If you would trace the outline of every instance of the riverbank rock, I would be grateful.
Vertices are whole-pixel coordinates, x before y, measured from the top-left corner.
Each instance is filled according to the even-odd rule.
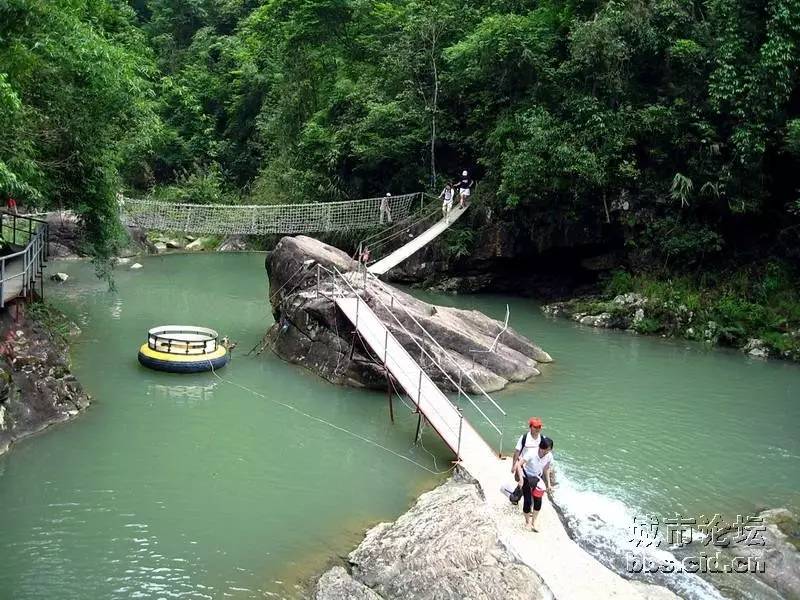
[[[275,322],[268,332],[267,340],[276,354],[287,361],[303,365],[334,383],[383,389],[388,385],[381,359],[362,343],[351,324],[341,313],[329,297],[334,291],[331,276],[320,269],[320,285],[317,291],[318,264],[330,271],[337,269],[345,275],[361,296],[397,339],[412,356],[419,359],[422,345],[441,364],[446,375],[423,356],[422,365],[428,375],[445,389],[456,389],[453,383],[461,380],[465,389],[476,392],[476,388],[461,372],[467,373],[487,391],[499,390],[512,381],[522,381],[540,373],[536,365],[552,361],[548,353],[510,328],[503,332],[503,324],[478,312],[430,305],[370,276],[365,287],[363,275],[357,272],[359,265],[341,250],[306,236],[284,237],[265,261],[270,283],[270,301]],[[421,324],[443,347],[436,348],[420,329]],[[343,285],[341,279],[336,284],[339,292]]]
[[[531,600],[551,598],[551,593],[539,576],[527,566],[517,561],[500,540],[499,532],[477,485],[463,477],[457,476],[435,489],[422,495],[412,508],[393,523],[383,523],[368,531],[364,540],[348,557],[350,573],[340,566],[324,574],[317,584],[314,597],[318,600],[341,600],[345,598],[416,600],[443,598],[463,598],[493,600],[500,598],[517,598]]]
[[[232,235],[223,240],[215,250],[219,252],[231,252],[246,251],[248,247],[246,236],[238,235]]]
[[[788,509],[781,508],[763,511],[757,516],[762,519],[766,529],[762,534],[764,546],[735,545],[736,556],[759,558],[765,566],[764,573],[756,573],[756,576],[787,599],[800,600],[800,519]]]
[[[751,356],[758,358],[769,358],[769,350],[763,340],[755,338],[750,338],[742,348],[741,351]]]
[[[48,331],[42,324],[26,317],[23,309],[18,323],[13,318],[7,309],[0,316],[0,420],[0,454],[4,453],[16,441],[44,429],[52,424],[68,420],[76,416],[89,405],[89,399],[70,371],[67,342]]]

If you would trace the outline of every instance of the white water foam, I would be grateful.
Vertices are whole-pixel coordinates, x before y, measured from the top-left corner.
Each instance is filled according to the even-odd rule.
[[[568,470],[561,461],[558,467],[558,484],[554,496],[557,506],[562,513],[567,527],[577,543],[604,565],[626,578],[666,587],[681,597],[690,600],[720,600],[724,598],[716,588],[696,574],[688,573],[628,573],[626,557],[629,553],[650,558],[661,564],[668,559],[680,564],[680,559],[666,549],[666,541],[661,542],[662,548],[639,548],[635,546],[634,518],[643,516],[621,499],[608,496],[591,489],[591,484],[585,485],[578,484],[570,478]]]

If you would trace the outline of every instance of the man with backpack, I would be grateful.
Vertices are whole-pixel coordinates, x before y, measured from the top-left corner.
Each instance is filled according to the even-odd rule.
[[[513,456],[511,472],[515,475],[515,478],[519,483],[518,474],[515,467],[519,458],[526,450],[529,452],[537,451],[541,440],[541,432],[543,424],[539,417],[531,417],[529,420],[529,430],[520,437],[515,448]],[[516,505],[521,497],[521,485],[510,498],[512,503]]]

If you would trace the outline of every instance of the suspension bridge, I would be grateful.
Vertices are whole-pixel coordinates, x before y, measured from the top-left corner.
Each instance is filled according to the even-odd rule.
[[[498,490],[510,477],[510,465],[502,460],[503,431],[484,411],[490,407],[503,417],[506,412],[473,380],[484,402],[477,402],[462,388],[463,378],[471,378],[469,372],[461,369],[456,383],[442,366],[442,361],[456,360],[417,322],[425,337],[419,346],[417,336],[408,331],[396,313],[404,307],[390,292],[391,306],[382,306],[428,360],[428,369],[439,369],[486,422],[484,426],[500,435],[499,449],[493,448],[402,345],[364,299],[367,286],[385,286],[376,276],[386,272],[432,241],[461,217],[466,209],[454,208],[447,218],[440,219],[374,264],[362,266],[362,273],[332,272],[318,265],[318,281],[329,280],[328,286],[318,284],[318,292],[328,295],[412,401],[420,413],[453,452],[457,460],[480,484],[505,544],[540,575],[556,598],[591,599],[602,589],[605,598],[638,599],[645,598],[627,582],[595,560],[570,539],[551,504],[546,502],[538,521],[543,532],[536,537],[520,529],[521,518]],[[309,233],[369,229],[381,224],[381,216],[392,215],[392,224],[379,233],[361,242],[388,249],[390,242],[405,241],[409,231],[419,229],[439,211],[438,206],[414,219],[414,203],[418,200],[423,213],[424,193],[380,198],[300,205],[241,206],[170,204],[145,200],[121,199],[119,216],[125,225],[156,230],[224,234]],[[17,216],[0,210],[0,230],[13,251],[0,259],[0,309],[11,299],[31,295],[37,282],[43,283],[43,269],[47,256],[48,222],[29,216]]]
[[[675,598],[668,592],[661,596],[652,591],[641,591],[594,559],[571,539],[550,502],[544,503],[538,521],[541,533],[535,534],[521,528],[522,516],[499,490],[511,480],[510,463],[502,459],[503,431],[486,413],[491,410],[502,418],[506,413],[471,376],[468,369],[460,367],[458,381],[454,380],[443,366],[445,360],[458,364],[382,281],[363,267],[361,272],[344,273],[317,264],[317,293],[327,296],[349,320],[363,341],[401,387],[414,406],[452,451],[458,463],[480,483],[491,515],[498,527],[503,544],[541,576],[554,598],[593,600],[601,588],[605,598],[639,600],[647,598]],[[495,449],[464,416],[461,408],[451,401],[399,341],[376,312],[378,306],[399,329],[403,337],[413,342],[430,370],[439,370],[457,390],[459,400],[464,399],[484,421],[483,429],[499,434],[499,447]],[[474,398],[461,386],[468,378],[480,397]],[[380,294],[369,294],[370,287],[382,287]],[[413,333],[404,323],[413,323]],[[388,304],[380,297],[389,296]]]
[[[355,231],[380,227],[384,222],[403,221],[411,215],[414,208],[423,204],[426,194],[419,193],[332,202],[318,202],[299,204],[232,205],[216,204],[191,204],[173,203],[123,197],[119,198],[120,220],[127,226],[151,230],[182,232],[201,234],[236,235],[298,234]],[[382,203],[386,208],[382,217]]]

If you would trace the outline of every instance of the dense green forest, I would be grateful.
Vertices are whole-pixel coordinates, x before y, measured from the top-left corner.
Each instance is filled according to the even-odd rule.
[[[745,303],[736,310],[748,315],[754,305],[769,307],[759,326],[779,333],[800,322],[796,269],[800,259],[800,0],[442,0],[438,2],[341,0],[0,0],[0,190],[26,205],[74,207],[82,216],[94,254],[109,257],[118,239],[114,195],[120,189],[173,201],[270,203],[336,199],[437,188],[467,167],[480,182],[480,203],[521,231],[531,248],[574,247],[587,243],[624,252],[628,280],[680,278],[687,287],[714,289],[716,300],[734,294]]]

